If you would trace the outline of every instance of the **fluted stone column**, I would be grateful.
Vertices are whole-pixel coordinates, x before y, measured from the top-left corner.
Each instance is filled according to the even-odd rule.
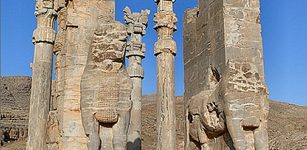
[[[176,0],[155,0],[158,6],[158,9],[156,14],[154,20],[157,24],[154,28],[158,33],[158,40],[155,44],[155,55],[157,58],[157,106],[158,110],[157,121],[157,128],[158,136],[157,150],[176,150],[176,129],[175,120],[176,122],[175,113],[175,104],[174,67],[174,58],[176,54],[176,44],[173,38],[173,33],[176,29],[175,22],[176,24],[177,20],[175,13],[173,11],[173,4]]]
[[[54,9],[54,2],[51,0],[37,0],[35,13],[37,20],[37,27],[34,32],[33,38],[33,42],[35,46],[34,57],[32,68],[32,86],[30,103],[29,124],[29,128],[28,133],[29,135],[27,145],[27,150],[43,150],[47,149],[46,144],[46,128],[49,109],[50,100],[51,96],[51,85],[52,63],[52,59],[53,47],[56,33],[54,29],[54,22],[56,17],[56,13]]]
[[[129,75],[132,81],[133,87],[131,95],[131,99],[133,103],[131,113],[130,124],[128,132],[128,141],[127,148],[130,150],[141,150],[141,126],[142,128],[141,119],[141,110],[142,88],[142,80],[144,77],[144,73],[142,65],[142,60],[145,56],[145,43],[142,42],[142,36],[145,35],[148,21],[148,16],[150,12],[149,10],[142,10],[141,13],[131,13],[131,11],[127,6],[124,11],[125,13],[125,21],[128,27],[127,30],[130,37],[130,40],[127,47],[127,52],[126,57],[129,59],[128,70]]]

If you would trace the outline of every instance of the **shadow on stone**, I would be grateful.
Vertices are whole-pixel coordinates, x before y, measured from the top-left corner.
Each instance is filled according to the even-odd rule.
[[[127,150],[141,150],[141,140],[142,139],[138,138],[132,143],[133,142],[128,142],[127,145]]]

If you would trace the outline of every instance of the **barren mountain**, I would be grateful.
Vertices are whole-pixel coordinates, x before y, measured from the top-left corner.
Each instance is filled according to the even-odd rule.
[[[19,76],[21,77],[0,77],[0,142],[0,146],[6,142],[11,141],[20,140],[24,139],[27,135],[27,130],[28,118],[30,97],[31,87],[31,77],[25,77]]]
[[[270,101],[270,110],[268,124],[269,129],[268,131],[269,137],[269,141],[270,149],[291,150],[307,150],[307,107],[299,106],[291,104],[278,102],[274,101]]]

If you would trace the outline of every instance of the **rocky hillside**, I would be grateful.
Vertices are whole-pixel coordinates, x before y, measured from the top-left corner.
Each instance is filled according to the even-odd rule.
[[[307,150],[307,108],[305,105],[304,107],[291,104],[278,102],[274,101],[270,101],[270,111],[268,123],[269,131],[268,129],[269,135],[269,141],[270,149],[289,150]]]
[[[31,77],[0,77],[0,132],[2,144],[3,142],[12,141],[25,138],[27,135],[28,113],[29,113],[29,104],[31,88]]]
[[[307,150],[307,107],[273,101],[270,101],[270,110],[268,126],[269,126],[269,142],[271,150]],[[27,114],[29,110],[29,100],[31,79],[28,77],[1,77],[0,88],[1,92],[0,105],[1,120],[0,121],[0,127],[14,127],[17,129],[22,128],[26,128],[27,124]],[[142,110],[142,140],[143,144],[142,149],[147,150],[154,150],[156,141],[156,112],[155,95],[146,95],[143,97]],[[184,128],[184,117],[183,110],[184,102],[182,97],[177,97],[176,104],[177,126],[177,149],[179,150],[183,148]],[[21,139],[18,141],[13,142],[3,147],[0,146],[0,150],[25,150],[25,139]],[[16,133],[11,135],[17,135]]]

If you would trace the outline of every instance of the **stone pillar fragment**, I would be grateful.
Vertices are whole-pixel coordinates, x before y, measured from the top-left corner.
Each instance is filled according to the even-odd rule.
[[[48,150],[57,150],[61,148],[61,140],[60,140],[62,128],[62,116],[63,105],[61,105],[63,101],[63,94],[64,84],[63,77],[64,79],[65,59],[65,43],[66,39],[67,8],[66,6],[68,1],[64,0],[55,0],[54,4],[54,8],[57,13],[57,32],[54,45],[54,52],[53,50],[54,58],[55,79],[52,83],[52,99],[50,105],[50,109],[48,117],[47,130],[47,144]]]
[[[53,46],[54,44],[56,33],[54,29],[54,23],[56,16],[56,12],[54,9],[54,0],[36,0],[36,6],[35,13],[37,20],[37,27],[34,32],[33,37],[33,42],[35,46],[34,56],[34,60],[32,66],[32,85],[30,102],[29,125],[27,146],[27,150],[40,150],[47,149],[46,142],[46,130],[49,108],[50,101],[51,97],[51,84],[52,62]]]
[[[174,73],[174,58],[176,54],[176,44],[173,38],[173,32],[177,29],[175,24],[177,21],[176,15],[173,11],[173,4],[176,0],[155,0],[158,6],[158,9],[156,14],[154,20],[157,24],[154,28],[158,33],[158,40],[155,44],[155,55],[157,59],[157,106],[158,110],[157,119],[157,126],[158,136],[157,150],[176,150],[176,134],[175,101],[175,96]]]
[[[186,127],[186,138],[185,149],[205,149],[212,150],[216,149],[257,150],[268,150],[267,120],[268,112],[268,102],[267,98],[268,94],[264,79],[263,62],[263,54],[260,19],[260,0],[248,1],[237,1],[233,0],[225,1],[208,0],[199,2],[198,8],[188,10],[185,15],[184,30],[184,58],[185,80],[185,91]]]
[[[56,37],[54,48],[55,64],[55,83],[54,87],[55,95],[54,93],[55,98],[53,102],[53,110],[49,112],[49,120],[48,124],[52,126],[48,128],[48,136],[51,137],[47,142],[49,150],[57,150],[61,148],[62,142],[59,137],[62,137],[63,121],[63,106],[64,90],[65,84],[64,80],[65,74],[65,60],[66,51],[65,47],[66,39],[66,35],[67,13],[67,1],[65,0],[58,0],[57,2],[56,9],[58,16],[57,20],[58,30]]]
[[[142,65],[142,60],[145,56],[145,43],[142,43],[142,36],[145,35],[148,21],[148,16],[150,12],[149,10],[142,10],[141,13],[131,13],[131,11],[127,6],[124,11],[125,13],[125,21],[128,27],[127,28],[128,33],[130,36],[130,40],[128,43],[126,50],[126,56],[129,61],[128,68],[128,72],[132,82],[133,87],[131,95],[131,99],[133,103],[131,113],[130,124],[128,132],[128,149],[133,150],[141,150],[141,110],[142,88],[142,80],[144,77],[144,73]]]
[[[60,134],[59,149],[67,150],[78,149],[82,150],[87,148],[88,139],[87,138],[84,131],[81,115],[80,105],[81,93],[80,85],[81,81],[81,77],[84,71],[89,50],[90,50],[93,35],[98,24],[105,22],[111,22],[114,18],[114,0],[69,0],[65,6],[63,14],[63,23],[65,27],[64,34],[63,51],[60,56],[62,59],[61,63],[63,67],[60,69],[59,84],[59,94],[61,94],[58,100],[58,110]]]

